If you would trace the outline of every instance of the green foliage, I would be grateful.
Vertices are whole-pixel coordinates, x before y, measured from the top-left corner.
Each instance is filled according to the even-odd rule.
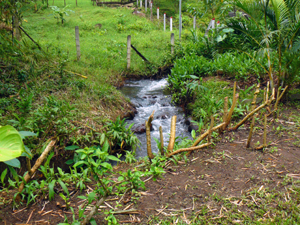
[[[66,7],[62,8],[61,9],[56,6],[50,6],[51,10],[52,9],[54,16],[55,19],[57,19],[57,23],[61,22],[61,25],[62,23],[63,25],[66,20],[64,16],[69,16],[68,12],[70,12],[75,13],[75,12],[69,9],[66,9],[70,6],[64,6]]]
[[[25,152],[25,148],[21,137],[19,133],[16,129],[11,126],[7,125],[7,126],[0,127],[0,161],[6,161],[14,159],[22,155],[23,152]]]
[[[127,124],[125,121],[125,117],[122,121],[119,115],[115,121],[108,121],[104,127],[106,131],[102,137],[106,136],[105,137],[109,140],[111,144],[111,148],[113,151],[120,150],[133,149],[134,153],[137,146],[138,146],[140,142],[136,136],[131,130],[132,124],[127,128]],[[103,143],[104,139],[104,138],[101,138],[101,144]]]

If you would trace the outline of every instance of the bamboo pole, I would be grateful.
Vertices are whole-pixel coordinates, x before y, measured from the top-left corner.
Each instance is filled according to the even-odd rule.
[[[196,146],[209,134],[209,130],[207,130],[207,131],[197,138],[191,147],[195,147]],[[225,122],[222,123],[212,128],[211,131],[214,131],[219,129],[224,126]]]
[[[148,119],[148,122],[147,119],[145,123],[146,131],[147,147],[147,153],[150,160],[154,158],[154,156],[152,152],[151,145],[151,140],[150,131],[151,123],[153,119],[154,113],[155,112],[154,110]]]
[[[243,124],[252,116],[261,109],[265,107],[265,106],[269,104],[269,101],[272,101],[275,99],[273,98],[272,98],[267,102],[266,102],[261,105],[254,110],[244,117],[244,119],[239,122],[236,126],[230,129],[231,130],[235,130],[237,129]]]
[[[172,157],[170,156],[183,152],[188,151],[192,151],[196,150],[201,149],[208,146],[212,144],[213,143],[207,143],[197,146],[186,148],[180,149],[175,151],[168,154],[168,157]]]
[[[171,120],[171,130],[169,142],[168,149],[167,147],[168,152],[172,152],[174,147],[175,140],[176,134],[176,122],[177,116],[173,116]]]
[[[255,113],[252,118],[251,127],[250,125],[250,130],[248,138],[246,147],[249,148],[250,146],[251,141],[254,127],[255,123],[255,117],[256,119]],[[260,90],[259,87],[260,89],[260,84],[258,83],[256,87],[256,89],[254,93],[253,101],[251,103],[252,107],[251,110],[253,111],[256,107],[256,103],[257,95],[258,95]]]
[[[225,126],[224,124],[223,130],[225,130],[228,126],[231,120],[232,115],[237,102],[237,100],[239,96],[239,94],[235,94],[233,97],[233,100],[231,108],[226,119]]]
[[[30,179],[31,179],[31,175],[30,174],[34,174],[39,167],[47,156],[48,154],[51,150],[54,145],[55,145],[56,141],[57,140],[51,140],[51,142],[49,143],[44,151],[37,160],[33,167],[32,168],[30,173],[29,172],[27,173],[26,174],[24,178],[25,183],[23,181],[19,187],[18,191],[20,194],[24,188],[26,182],[27,184]]]
[[[267,147],[267,114],[265,114],[264,117],[264,131],[263,142],[263,146],[266,147]]]
[[[160,151],[161,155],[164,155],[164,144],[163,135],[162,128],[160,125],[159,129],[160,133],[160,144],[161,142]]]

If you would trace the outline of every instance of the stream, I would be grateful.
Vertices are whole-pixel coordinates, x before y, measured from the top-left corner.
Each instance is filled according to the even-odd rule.
[[[125,85],[121,88],[121,92],[130,99],[132,103],[136,106],[137,112],[133,120],[127,120],[126,122],[130,124],[134,123],[132,130],[140,132],[144,127],[145,122],[155,109],[154,118],[152,122],[151,141],[151,145],[153,153],[157,153],[158,151],[157,145],[154,139],[155,138],[160,141],[159,127],[162,126],[164,142],[164,146],[168,145],[172,116],[177,115],[176,130],[176,138],[178,136],[191,138],[190,132],[188,132],[188,127],[185,123],[184,114],[181,108],[171,104],[171,95],[168,93],[167,88],[168,83],[166,78],[159,80],[140,80],[136,81],[130,80],[126,81]],[[141,142],[140,147],[136,152],[136,158],[147,156],[146,133],[136,133],[136,135]]]

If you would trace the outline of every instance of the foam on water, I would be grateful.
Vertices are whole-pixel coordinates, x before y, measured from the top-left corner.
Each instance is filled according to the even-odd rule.
[[[159,80],[153,80],[127,81],[125,85],[121,90],[126,97],[130,98],[131,102],[135,104],[138,112],[133,120],[126,121],[129,124],[133,123],[137,126],[145,123],[153,111],[155,109],[154,119],[152,123],[153,129],[151,132],[151,142],[152,150],[154,153],[158,152],[157,146],[154,138],[160,140],[159,127],[162,126],[165,147],[168,143],[171,121],[172,116],[177,115],[176,132],[176,136],[190,137],[187,126],[184,124],[183,113],[182,109],[171,104],[171,96],[165,95],[164,96],[163,91],[167,86],[167,79],[163,79]],[[141,146],[139,150],[137,150],[137,157],[143,157],[147,155],[146,134],[137,134],[137,136],[141,142]]]

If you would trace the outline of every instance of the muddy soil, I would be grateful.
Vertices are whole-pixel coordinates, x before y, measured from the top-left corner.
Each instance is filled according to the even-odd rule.
[[[228,198],[238,198],[249,191],[259,187],[285,192],[287,186],[282,183],[284,178],[291,176],[295,179],[300,179],[299,163],[300,159],[300,128],[299,110],[295,107],[286,107],[280,114],[280,118],[274,122],[271,118],[268,124],[268,130],[267,141],[272,144],[263,151],[254,150],[255,145],[263,142],[263,125],[257,124],[252,143],[252,148],[248,149],[245,147],[249,131],[249,123],[234,132],[228,132],[214,140],[215,146],[194,152],[188,156],[188,162],[179,161],[177,166],[172,162],[167,163],[164,175],[155,181],[151,179],[146,182],[146,191],[140,190],[138,198],[128,193],[124,196],[118,209],[137,209],[134,213],[116,216],[121,224],[131,223],[144,224],[154,223],[156,219],[180,218],[190,224],[204,205],[210,209],[209,214],[214,218],[219,218],[222,213],[222,204],[211,200],[213,195]],[[0,218],[1,224],[56,224],[63,222],[65,217],[72,221],[72,210],[66,210],[62,199],[57,195],[54,201],[47,201],[47,199],[41,199],[34,204],[28,206],[24,205],[16,209],[11,208],[13,193],[0,192],[1,197],[0,210]],[[103,211],[115,207],[116,201],[121,198],[116,196],[109,198],[101,208],[102,212],[95,217],[98,224],[108,223],[104,220]],[[84,193],[71,192],[71,204],[77,212],[78,206],[83,202],[76,197]],[[243,210],[251,217],[252,211],[240,205],[239,210]],[[129,166],[121,163],[118,170],[127,170]],[[92,188],[91,184],[85,192],[89,192]],[[72,187],[68,189],[72,192]]]

